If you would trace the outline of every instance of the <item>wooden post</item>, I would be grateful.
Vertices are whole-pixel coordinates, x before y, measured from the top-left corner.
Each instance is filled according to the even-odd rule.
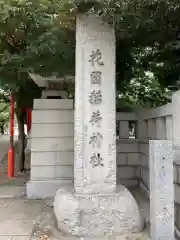
[[[13,176],[14,178],[14,100],[13,95],[11,92],[10,101],[10,141],[8,155],[8,177],[12,178]]]

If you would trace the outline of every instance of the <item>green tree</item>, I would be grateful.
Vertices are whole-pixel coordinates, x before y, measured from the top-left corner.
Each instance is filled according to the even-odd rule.
[[[16,0],[10,0],[8,1],[0,1],[0,26],[1,30],[0,37],[0,72],[1,88],[13,93],[16,103],[16,112],[19,130],[19,150],[21,162],[21,171],[24,171],[24,162],[25,158],[24,151],[25,140],[24,139],[25,107],[32,107],[33,99],[41,95],[41,91],[29,77],[29,72],[39,73],[43,75],[52,75],[62,76],[65,74],[71,74],[74,70],[74,51],[75,45],[74,30],[69,27],[70,26],[69,21],[63,13],[62,17],[57,14],[60,10],[61,4],[57,1],[40,0],[36,1]],[[67,21],[67,25],[65,24],[65,20]],[[61,22],[61,18],[64,20]]]
[[[176,86],[179,80],[179,31],[180,23],[179,19],[180,7],[179,1],[175,0],[149,0],[103,0],[105,1],[81,0],[62,1],[56,0],[28,0],[0,0],[0,73],[1,87],[5,90],[12,91],[16,101],[16,112],[18,121],[20,136],[20,146],[21,170],[23,170],[24,152],[24,107],[32,107],[33,98],[40,96],[41,92],[39,88],[33,83],[28,74],[30,72],[38,73],[44,76],[53,75],[59,76],[70,75],[74,75],[75,45],[75,19],[77,12],[85,12],[89,11],[98,13],[104,19],[110,23],[115,24],[117,45],[117,89],[126,101],[128,91],[130,92],[137,82],[141,85],[136,87],[137,93],[133,95],[135,99],[132,101],[140,101],[146,103],[154,99],[152,90],[148,93],[142,89],[146,84],[158,93],[158,96],[164,96],[164,89],[171,85]],[[147,71],[152,72],[155,79],[150,82],[145,75]],[[142,90],[145,94],[139,94]]]
[[[117,76],[118,78],[117,85],[120,90],[124,85],[134,77],[135,77],[137,68],[144,69],[144,71],[151,71],[155,75],[162,87],[168,87],[172,85],[176,86],[179,81],[180,49],[179,31],[180,27],[180,22],[179,18],[180,10],[180,2],[177,0],[129,0],[99,0],[95,1],[87,0],[76,0],[75,2],[80,12],[81,11],[91,11],[96,12],[100,15],[107,21],[115,24],[117,43]]]
[[[162,88],[157,79],[153,74],[148,72],[144,73],[144,71],[138,71],[137,76],[134,77],[124,88],[124,92],[122,93],[117,94],[117,99],[119,99],[120,103],[122,100],[128,104],[133,108],[140,106],[147,107],[155,107],[166,104],[167,102],[171,100],[171,93],[168,89],[164,88]]]

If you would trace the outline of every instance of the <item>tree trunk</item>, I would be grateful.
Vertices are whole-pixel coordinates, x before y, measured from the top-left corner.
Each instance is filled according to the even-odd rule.
[[[4,125],[0,127],[1,135],[4,135],[4,131],[5,133],[4,129]]]
[[[25,169],[25,141],[24,124],[24,113],[22,109],[22,108],[18,109],[17,110],[17,114],[16,112],[17,116],[18,126],[19,133],[18,140],[18,155],[20,172],[23,172]]]

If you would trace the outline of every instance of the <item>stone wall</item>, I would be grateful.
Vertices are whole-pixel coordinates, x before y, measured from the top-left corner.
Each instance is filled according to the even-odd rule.
[[[60,184],[68,183],[72,183],[73,179],[73,169],[74,153],[73,149],[74,143],[74,119],[73,100],[68,100],[37,99],[34,103],[34,109],[32,115],[31,148],[31,174],[29,183],[27,185],[27,193],[29,198],[37,195],[46,196],[54,195]],[[117,122],[121,129],[117,138],[117,183],[121,183],[127,187],[138,187],[140,174],[140,159],[139,142],[135,139],[130,139],[129,123],[128,119],[133,120],[135,115],[131,113],[117,113]]]
[[[31,171],[30,180],[27,184],[27,196],[30,198],[41,198],[54,196],[56,191],[61,185],[68,184],[72,184],[73,180],[72,176],[73,174],[73,148],[74,144],[73,113],[73,100],[44,99],[38,99],[34,101],[34,108],[32,113],[31,148]]]
[[[141,140],[139,141],[140,153],[140,170],[139,183],[140,187],[146,191],[150,190],[149,189],[149,141],[147,140]]]
[[[139,148],[139,144],[137,140],[125,139],[122,140],[122,139],[117,141],[117,183],[120,183],[126,186],[127,187],[138,187],[139,182],[140,170],[139,166],[140,162],[140,155]]]
[[[73,101],[69,100],[40,100],[35,102],[35,108],[33,112],[32,135],[31,160],[31,180],[40,180],[47,179],[49,180],[61,178],[72,178],[72,173],[73,147],[74,141],[73,136],[74,132],[73,125]],[[52,103],[47,110],[47,101]],[[41,103],[41,107],[42,108],[38,109],[38,103]],[[45,103],[44,109],[44,111],[42,103]],[[46,115],[43,117],[41,116]]]
[[[145,109],[138,112],[137,113],[136,117],[137,121],[137,138],[139,141],[140,163],[140,167],[139,186],[149,194],[149,188],[150,184],[149,179],[149,170],[150,172],[149,165],[149,140],[172,140],[172,130],[173,126],[172,121],[172,103],[169,103],[169,104],[159,107],[152,109]]]
[[[180,102],[180,90],[179,92],[174,93],[172,99],[172,103],[153,109],[147,110],[137,114],[138,124],[143,122],[143,128],[140,127],[138,130],[138,136],[140,147],[140,172],[139,185],[149,196],[149,170],[150,172],[149,165],[149,140],[172,140],[173,144],[174,158],[174,191],[175,197],[174,195],[175,211],[175,227],[176,239],[180,239],[180,139],[180,114],[179,110]]]

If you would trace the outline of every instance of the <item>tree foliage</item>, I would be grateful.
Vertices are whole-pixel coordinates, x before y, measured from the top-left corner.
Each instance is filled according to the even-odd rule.
[[[86,0],[87,1],[75,1],[82,12],[82,7],[87,10],[84,5],[88,6],[89,11],[93,11],[96,12],[109,22],[115,24],[117,41],[117,63],[118,85],[121,89],[129,79],[130,80],[136,75],[136,71],[138,68],[153,72],[156,77],[162,86],[166,87],[172,85],[176,86],[179,81],[180,49],[180,34],[179,36],[180,22],[179,18],[180,12],[180,2],[177,0],[113,0],[106,0],[103,1],[99,0],[94,2]]]
[[[80,0],[62,1],[36,0],[38,1],[16,0],[10,0],[8,1],[1,1],[0,8],[0,26],[2,30],[0,37],[1,54],[0,52],[1,66],[0,70],[1,82],[7,83],[17,94],[19,99],[31,99],[27,105],[32,105],[32,98],[40,94],[36,87],[28,78],[28,71],[39,73],[45,76],[50,75],[56,75],[61,76],[69,74],[74,74],[75,36],[75,19],[77,12],[96,12],[107,21],[115,24],[116,29],[117,47],[117,85],[118,91],[125,91],[124,87],[133,78],[137,77],[139,71],[148,71],[152,72],[163,88],[172,85],[176,86],[179,80],[179,21],[180,5],[179,1],[175,0],[170,1],[166,0],[122,0],[87,1]],[[31,97],[27,98],[28,94]]]
[[[0,81],[1,89],[12,93],[16,102],[16,112],[19,130],[19,150],[21,162],[21,170],[24,170],[24,148],[25,146],[24,131],[25,116],[24,107],[32,107],[33,99],[40,97],[41,93],[40,89],[37,86],[29,77],[29,72],[39,73],[46,76],[51,75],[63,76],[65,74],[71,74],[74,70],[74,52],[75,44],[74,31],[70,25],[64,22],[70,23],[69,16],[66,16],[63,12],[63,7],[67,7],[67,3],[62,6],[61,1],[39,0],[1,0],[0,3],[0,65]]]
[[[23,103],[29,105],[28,101],[32,102],[32,97],[36,96],[35,93],[39,94],[38,90],[34,84],[30,80],[28,74],[29,71],[39,73],[46,76],[54,74],[62,77],[65,74],[72,73],[74,69],[74,31],[61,23],[60,18],[57,14],[59,7],[58,1],[56,2],[41,0],[36,1],[18,0],[0,1],[0,26],[1,30],[0,37],[0,74],[1,84],[4,89],[7,85],[7,89],[12,89],[15,95],[17,95],[18,100],[23,99]]]
[[[158,81],[158,80],[152,73],[148,73],[148,72],[144,73],[144,71],[139,71],[138,75],[134,77],[131,81],[129,81],[124,88],[124,89],[123,93],[117,93],[118,104],[122,104],[122,100],[129,109],[131,105],[131,110],[133,110],[138,107],[142,106],[152,108],[150,107],[155,107],[166,104],[167,102],[171,100],[171,92],[166,88],[162,88]]]

